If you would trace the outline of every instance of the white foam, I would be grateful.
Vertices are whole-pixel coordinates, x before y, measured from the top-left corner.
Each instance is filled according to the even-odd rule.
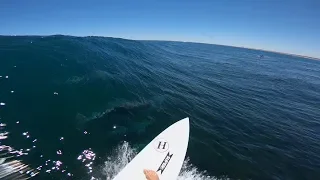
[[[118,146],[115,150],[108,158],[105,162],[105,164],[102,169],[102,174],[106,177],[100,178],[103,179],[112,180],[132,159],[137,153],[135,149],[130,146],[128,142],[124,142],[124,143]],[[209,176],[207,176],[205,172],[199,170],[189,162],[188,157],[184,162],[183,166],[179,175],[178,180],[217,180],[217,178]],[[227,180],[229,178],[223,178]]]

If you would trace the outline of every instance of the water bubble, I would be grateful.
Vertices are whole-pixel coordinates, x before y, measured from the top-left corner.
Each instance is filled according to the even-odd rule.
[[[60,137],[60,141],[65,139],[64,138],[64,137]]]
[[[117,127],[114,125],[113,128],[114,129]]]
[[[63,163],[62,162],[58,160],[56,163],[56,166],[61,166]]]
[[[11,93],[14,93],[14,91],[11,91]]]
[[[16,123],[19,124],[21,122],[17,121]]]
[[[2,102],[1,101],[0,105],[3,106],[6,104]]]
[[[7,79],[10,77],[8,76],[4,77]]]
[[[54,95],[58,95],[58,93],[56,92],[54,92]]]

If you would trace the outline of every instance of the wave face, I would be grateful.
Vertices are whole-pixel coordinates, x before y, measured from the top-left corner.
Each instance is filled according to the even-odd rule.
[[[0,140],[1,145],[11,147],[13,151],[21,153],[11,160],[20,160],[37,173],[34,179],[65,179],[71,176],[76,179],[111,179],[138,152],[159,133],[174,122],[188,116],[191,121],[190,141],[185,164],[179,179],[299,179],[320,179],[320,123],[320,62],[293,56],[268,52],[223,46],[193,43],[154,41],[136,41],[123,39],[100,37],[78,37],[55,35],[57,36],[0,36],[0,121],[7,125],[0,131],[7,137]]]

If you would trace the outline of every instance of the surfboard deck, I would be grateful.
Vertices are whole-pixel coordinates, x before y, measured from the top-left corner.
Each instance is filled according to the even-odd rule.
[[[186,153],[188,145],[189,137],[189,118],[185,118],[170,126],[162,132],[156,137],[143,149],[126,165],[114,179],[115,180],[127,180],[131,179],[140,180],[146,180],[143,170],[147,169],[156,171],[160,179],[167,180],[176,180],[180,172]]]

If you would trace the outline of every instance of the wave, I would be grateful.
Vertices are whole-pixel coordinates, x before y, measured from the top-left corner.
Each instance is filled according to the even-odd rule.
[[[95,112],[90,115],[92,116],[87,117],[79,112],[76,116],[77,124],[81,126],[86,123],[100,119],[107,118],[108,116],[119,115],[126,115],[131,116],[135,114],[136,112],[146,110],[152,106],[150,102],[146,101],[141,101],[143,102],[127,102],[121,105],[112,107],[113,108],[109,108],[102,112]]]

